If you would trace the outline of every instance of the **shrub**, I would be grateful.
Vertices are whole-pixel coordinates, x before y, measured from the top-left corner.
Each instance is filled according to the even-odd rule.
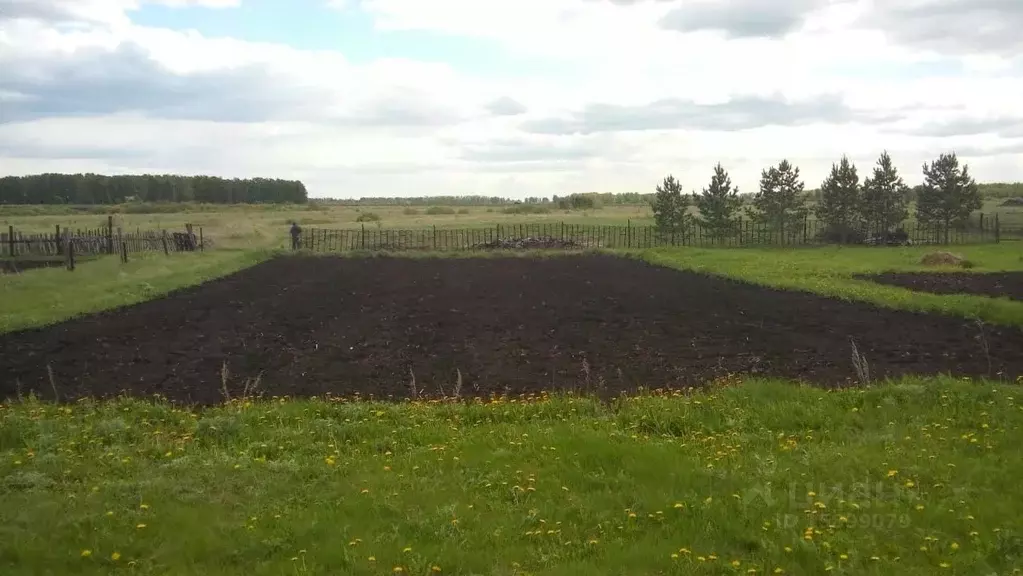
[[[417,209],[411,207],[407,207],[403,209],[403,214],[408,216],[417,215],[420,213]]]
[[[462,209],[458,209],[457,213],[461,215],[469,214],[471,212],[466,208],[460,208]]]
[[[504,214],[515,214],[519,215],[526,214],[547,214],[551,211],[547,207],[530,204],[515,204],[517,205],[508,206],[501,210]]]
[[[445,206],[431,206],[426,209],[425,213],[428,215],[454,215],[456,212],[454,208]]]
[[[356,218],[356,222],[376,222],[381,220],[381,217],[377,214],[373,212],[366,212],[361,214]]]

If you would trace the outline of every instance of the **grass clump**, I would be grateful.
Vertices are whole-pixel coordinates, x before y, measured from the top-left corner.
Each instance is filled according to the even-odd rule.
[[[431,206],[425,209],[425,215],[452,215],[456,214],[455,208],[447,206]]]
[[[500,211],[505,214],[521,215],[532,214],[549,214],[551,210],[547,207],[530,204],[516,204],[518,205],[507,206]]]
[[[377,222],[382,219],[380,215],[374,212],[362,212],[356,217],[355,222]]]

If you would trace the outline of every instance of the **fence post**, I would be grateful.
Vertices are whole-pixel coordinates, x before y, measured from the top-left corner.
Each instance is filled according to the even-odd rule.
[[[203,227],[200,227],[199,234],[200,248],[200,252],[204,252]]]
[[[69,235],[66,242],[66,264],[68,271],[75,271],[75,245],[74,238]]]
[[[9,228],[8,236],[9,252],[10,257],[14,258],[15,254],[15,250],[14,231],[12,224]]]
[[[999,217],[998,213],[995,214],[994,229],[994,233],[995,243],[1000,243],[1000,230]]]
[[[112,215],[108,215],[107,238],[107,242],[108,254],[112,255],[114,251],[113,244],[113,234]]]
[[[55,246],[57,254],[63,254],[61,239],[61,234],[60,225],[56,223],[55,228],[55,237],[54,235]]]
[[[627,248],[631,248],[631,219],[630,219],[628,220],[627,221]]]
[[[167,233],[166,229],[164,229],[162,235],[162,241],[163,249],[165,253],[165,255],[169,256],[169,250],[167,240]]]
[[[365,250],[365,224],[361,224],[361,248]]]
[[[435,252],[437,249],[437,234],[436,225],[433,225],[432,236],[432,242],[433,248],[432,248]]]

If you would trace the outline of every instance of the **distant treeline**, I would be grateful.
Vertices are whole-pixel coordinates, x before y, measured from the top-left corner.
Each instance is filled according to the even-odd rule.
[[[246,179],[227,179],[210,176],[151,175],[125,175],[107,176],[95,174],[61,174],[49,173],[29,176],[9,176],[0,178],[0,204],[73,204],[77,205],[116,204],[128,202],[191,202],[225,204],[264,203],[307,203],[307,190],[301,181],[262,178]]]
[[[629,192],[627,193],[581,193],[564,196],[542,197],[529,197],[519,200],[494,196],[482,196],[478,195],[462,196],[393,197],[364,197],[357,199],[314,199],[318,203],[348,206],[498,206],[518,204],[529,204],[552,205],[563,208],[585,208],[609,205],[649,205],[654,195]]]

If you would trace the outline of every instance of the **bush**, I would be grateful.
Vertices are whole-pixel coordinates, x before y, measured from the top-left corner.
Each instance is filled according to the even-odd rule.
[[[403,209],[403,214],[408,216],[417,215],[420,213],[417,209],[411,207],[407,207]]]
[[[503,208],[501,213],[510,214],[515,214],[519,215],[528,214],[547,214],[551,212],[547,207],[530,204],[518,204],[510,206]]]
[[[425,213],[428,215],[454,215],[456,212],[454,208],[445,206],[431,206],[426,209]]]
[[[378,214],[371,212],[366,212],[361,214],[356,218],[356,222],[376,222],[381,220],[381,218]]]
[[[469,214],[470,213],[469,209],[465,208],[460,208],[462,209],[458,209],[457,213],[461,215]]]

